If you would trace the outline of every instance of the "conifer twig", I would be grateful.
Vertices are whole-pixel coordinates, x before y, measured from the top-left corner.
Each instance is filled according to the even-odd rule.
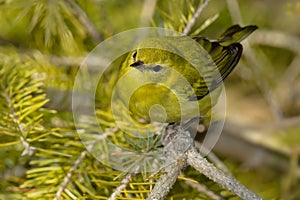
[[[261,90],[262,91],[265,98],[268,102],[271,108],[272,113],[276,121],[281,121],[283,117],[283,112],[274,92],[266,80],[264,76],[262,68],[263,64],[258,60],[256,55],[253,49],[248,41],[244,42],[245,49],[244,56],[249,63],[251,63],[252,69],[252,71],[255,77],[257,77],[253,80],[256,81],[257,85]],[[233,0],[231,1],[227,1],[231,17],[235,23],[236,22],[242,23],[242,17],[241,17],[239,5],[237,0]],[[272,41],[274,41],[274,38],[272,38]]]
[[[201,2],[195,13],[191,19],[188,23],[183,31],[182,35],[187,35],[189,33],[196,22],[196,21],[199,17],[201,13],[202,13],[204,9],[208,4],[210,0],[204,0],[204,1],[202,4]]]
[[[64,179],[62,183],[57,191],[57,192],[53,200],[58,200],[61,196],[62,193],[65,189],[67,185],[70,181],[72,176],[73,176],[73,172],[77,169],[79,165],[85,157],[87,155],[88,151],[86,150],[84,151],[83,151],[77,159],[74,164],[70,169]]]
[[[293,83],[299,75],[300,73],[300,69],[298,64],[300,59],[300,42],[299,37],[293,34],[289,34],[285,32],[270,30],[259,30],[257,33],[252,36],[251,36],[250,40],[251,44],[256,44],[269,46],[273,47],[286,49],[292,51],[297,54],[297,55],[290,64],[285,71],[281,78],[282,81],[277,81],[280,82],[288,82],[288,84],[293,84]]]
[[[104,39],[102,37],[94,25],[89,19],[85,12],[81,9],[79,5],[76,4],[76,3],[69,0],[64,0],[65,3],[71,7],[74,13],[77,18],[86,29],[89,35],[93,40],[96,43],[98,43]]]
[[[140,25],[141,27],[148,26],[152,19],[153,14],[155,10],[156,1],[158,0],[147,0],[145,1],[144,1],[142,10],[141,14],[141,18]]]
[[[24,136],[25,134],[25,132],[19,121],[18,116],[17,118],[16,112],[9,96],[5,94],[5,96],[4,94],[7,104],[8,106],[9,104],[10,113],[11,111],[10,115],[9,115],[15,124],[17,128],[20,135],[19,137],[21,142],[24,147],[24,151],[22,152],[22,156],[28,155],[32,155],[36,149],[36,147],[31,146],[29,142],[28,142]]]
[[[83,160],[89,152],[90,151],[91,151],[96,144],[110,135],[115,132],[116,132],[117,128],[113,128],[109,131],[104,133],[99,136],[95,141],[95,142],[87,146],[86,150],[82,151],[80,155],[74,163],[74,164],[69,170],[63,181],[60,186],[56,193],[55,198],[54,196],[53,200],[58,200],[61,196],[62,193],[66,188],[72,177],[74,172],[78,167],[80,163],[82,163]]]
[[[124,179],[122,179],[121,183],[122,184],[118,186],[111,195],[108,200],[115,200],[116,198],[121,192],[128,184],[132,179],[133,173],[129,173],[129,175],[128,173]]]
[[[223,199],[212,191],[207,188],[208,187],[203,184],[187,181],[185,181],[185,183],[193,188],[194,188],[198,191],[205,194],[213,200],[220,200]]]
[[[234,24],[241,24],[242,22],[241,12],[240,11],[238,1],[234,0],[229,0],[225,1],[227,2],[227,7],[231,16],[232,20]]]

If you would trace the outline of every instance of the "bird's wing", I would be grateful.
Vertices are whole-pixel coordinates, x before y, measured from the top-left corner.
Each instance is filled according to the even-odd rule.
[[[211,64],[203,67],[209,67],[213,70],[207,70],[207,73],[202,75],[203,80],[201,80],[193,86],[196,96],[190,97],[191,100],[199,100],[218,87],[226,77],[230,74],[237,64],[241,56],[243,49],[242,45],[238,42],[240,42],[258,28],[253,25],[242,27],[238,25],[233,25],[227,29],[224,33],[219,36],[218,40],[209,40],[203,37],[194,37],[193,39],[196,41],[207,51],[215,65]]]
[[[204,66],[207,67],[211,67],[213,71],[208,71],[208,73],[202,75],[203,80],[199,81],[198,86],[193,86],[195,91],[196,97],[190,97],[190,100],[199,100],[205,96],[219,86],[223,81],[231,72],[237,64],[241,56],[243,48],[241,44],[237,43],[234,43],[228,46],[223,46],[218,42],[212,42],[206,38],[200,37],[193,37],[208,53],[210,55],[213,62],[210,66]]]

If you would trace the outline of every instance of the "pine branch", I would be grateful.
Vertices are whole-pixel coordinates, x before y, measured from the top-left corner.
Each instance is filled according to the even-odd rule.
[[[166,154],[164,172],[159,178],[149,196],[147,199],[149,200],[158,199],[156,200],[164,199],[168,194],[170,190],[176,181],[182,170],[186,167],[187,163],[185,152],[186,150],[193,142],[188,132],[182,131],[181,133],[180,131],[176,132],[178,127],[175,127],[174,130],[170,128],[167,129],[167,135],[171,135],[165,138],[165,150]]]
[[[230,191],[234,194],[245,200],[258,200],[262,199],[262,198],[255,194],[236,180],[236,179],[230,176],[219,170],[198,153],[194,147],[191,147],[187,152],[187,160],[189,164],[201,173],[207,177],[220,185],[224,188],[229,190]]]
[[[73,54],[81,52],[85,47],[84,41],[87,35],[92,34],[91,38],[95,39],[96,37],[87,18],[81,18],[85,13],[81,13],[74,2],[73,9],[66,1],[68,0],[46,1],[40,1],[30,0],[28,1],[14,1],[8,2],[4,5],[6,9],[11,9],[16,12],[15,23],[20,23],[23,18],[30,18],[25,20],[29,24],[24,24],[27,29],[30,38],[28,41],[30,46],[49,52]]]
[[[74,163],[74,164],[69,170],[62,183],[57,191],[55,196],[53,200],[58,200],[61,196],[63,192],[66,188],[72,177],[74,172],[82,162],[83,160],[86,156],[94,147],[97,144],[102,140],[113,134],[113,133],[117,131],[116,127],[115,129],[111,129],[111,130],[100,135],[95,141],[95,142],[87,146],[86,150],[83,151]]]
[[[23,128],[14,108],[15,105],[12,102],[12,101],[8,95],[4,93],[3,95],[5,96],[6,102],[9,107],[10,113],[10,115],[9,115],[17,128],[17,132],[18,131],[20,135],[19,137],[22,144],[24,148],[24,150],[22,154],[22,156],[28,155],[32,155],[36,149],[36,147],[32,147],[29,143],[25,138],[25,135],[27,135],[26,131]]]
[[[166,161],[166,166],[164,170],[166,174],[163,174],[156,183],[148,198],[149,200],[154,199],[162,200],[166,197],[169,191],[175,182],[178,176],[184,167],[188,164],[210,179],[217,183],[234,194],[240,197],[245,200],[258,200],[263,199],[252,192],[247,188],[240,183],[234,178],[217,169],[215,166],[210,163],[196,151],[195,147],[192,144],[193,142],[188,132],[181,129],[182,128],[175,127],[175,135],[173,140],[165,147],[167,147],[166,151],[168,155]],[[170,145],[175,148],[168,148],[169,144]],[[184,153],[183,153],[182,149],[185,149]],[[189,147],[187,149],[183,147]]]
[[[232,20],[234,24],[241,24],[242,22],[241,12],[240,11],[238,1],[234,0],[226,0],[227,4],[227,7],[231,16]]]
[[[214,15],[204,20],[200,26],[194,29],[194,27],[200,16],[208,4],[210,0],[204,0],[200,1],[198,5],[197,10],[194,8],[196,7],[195,2],[197,1],[189,0],[185,0],[181,1],[168,1],[168,9],[164,8],[160,10],[160,14],[163,19],[165,28],[174,30],[181,33],[185,36],[188,35],[197,35],[202,31],[208,27],[210,25],[217,19],[219,15],[217,14]]]
[[[172,187],[176,181],[178,176],[179,176],[185,165],[185,162],[180,161],[182,165],[177,165],[177,163],[171,164],[168,166],[164,168],[164,170],[165,174],[162,174],[156,183],[153,189],[147,199],[148,200],[152,200],[154,199],[161,200],[165,199]]]
[[[132,176],[135,174],[130,173],[128,174],[127,174],[125,178],[122,179],[121,183],[122,184],[118,186],[110,196],[108,200],[115,200],[117,196],[121,193],[122,190],[126,188],[126,187],[130,182],[132,180]]]
[[[86,29],[89,35],[93,40],[95,44],[97,44],[103,40],[103,38],[100,34],[99,32],[94,25],[90,20],[87,15],[81,8],[81,7],[71,0],[64,0],[65,3],[71,7],[74,13],[74,14],[81,23]]]
[[[229,170],[224,164],[214,153],[209,151],[203,144],[198,141],[195,141],[195,146],[199,151],[200,149],[200,154],[202,155],[206,155],[206,156],[208,159],[210,161],[218,168],[224,172],[228,174],[230,174],[230,171]]]
[[[9,57],[6,55],[1,55],[3,59],[0,65],[0,78],[1,76],[0,85],[0,129],[2,135],[7,137],[5,139],[11,138],[9,142],[2,142],[0,146],[16,144],[20,141],[24,148],[22,155],[32,155],[36,148],[32,146],[31,142],[35,141],[37,137],[37,133],[50,134],[50,132],[43,128],[42,123],[43,112],[40,110],[48,101],[46,98],[45,91],[42,89],[43,83],[42,79],[34,76],[38,74],[36,70],[28,68],[28,66],[34,67],[39,64],[28,58],[23,61],[20,60],[18,56]],[[15,140],[14,142],[10,141]]]
[[[298,36],[279,31],[269,30],[258,30],[256,34],[252,35],[250,39],[250,43],[256,45],[264,45],[277,48],[281,48],[292,51],[293,52],[297,54],[297,55],[288,67],[283,74],[281,78],[281,81],[277,81],[283,83],[292,83],[296,80],[300,73],[300,69],[298,64],[300,59],[299,57],[300,53],[300,41]]]
[[[198,6],[197,10],[191,19],[188,23],[183,31],[182,35],[188,35],[188,33],[189,33],[196,22],[196,21],[199,17],[201,13],[202,13],[204,9],[208,4],[210,0],[204,0],[204,2],[202,3],[200,3],[199,8]]]
[[[152,19],[153,14],[155,10],[156,1],[158,0],[148,0],[144,1],[144,2],[142,10],[141,15],[140,27],[149,26],[150,23]]]
[[[56,193],[56,194],[53,200],[58,200],[61,196],[62,192],[65,190],[67,185],[70,181],[73,175],[73,173],[78,167],[80,163],[81,163],[88,153],[88,151],[86,150],[82,152],[68,172],[61,185]]]

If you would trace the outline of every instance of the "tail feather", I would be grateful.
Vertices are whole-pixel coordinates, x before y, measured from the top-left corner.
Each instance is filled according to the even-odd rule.
[[[255,26],[255,25],[244,26],[246,27],[241,27],[238,25],[234,25],[230,27],[227,30],[219,36],[218,41],[222,46],[228,46],[234,43],[238,43],[240,42],[248,36],[259,27]]]

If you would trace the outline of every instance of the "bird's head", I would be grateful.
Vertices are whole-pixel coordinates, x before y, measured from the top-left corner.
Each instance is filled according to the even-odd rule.
[[[138,69],[142,72],[147,72],[160,73],[165,71],[167,67],[170,67],[176,63],[176,60],[181,59],[180,57],[176,55],[176,48],[162,37],[155,38],[147,38],[141,41],[134,50],[130,52],[127,65],[128,65],[132,68]]]

